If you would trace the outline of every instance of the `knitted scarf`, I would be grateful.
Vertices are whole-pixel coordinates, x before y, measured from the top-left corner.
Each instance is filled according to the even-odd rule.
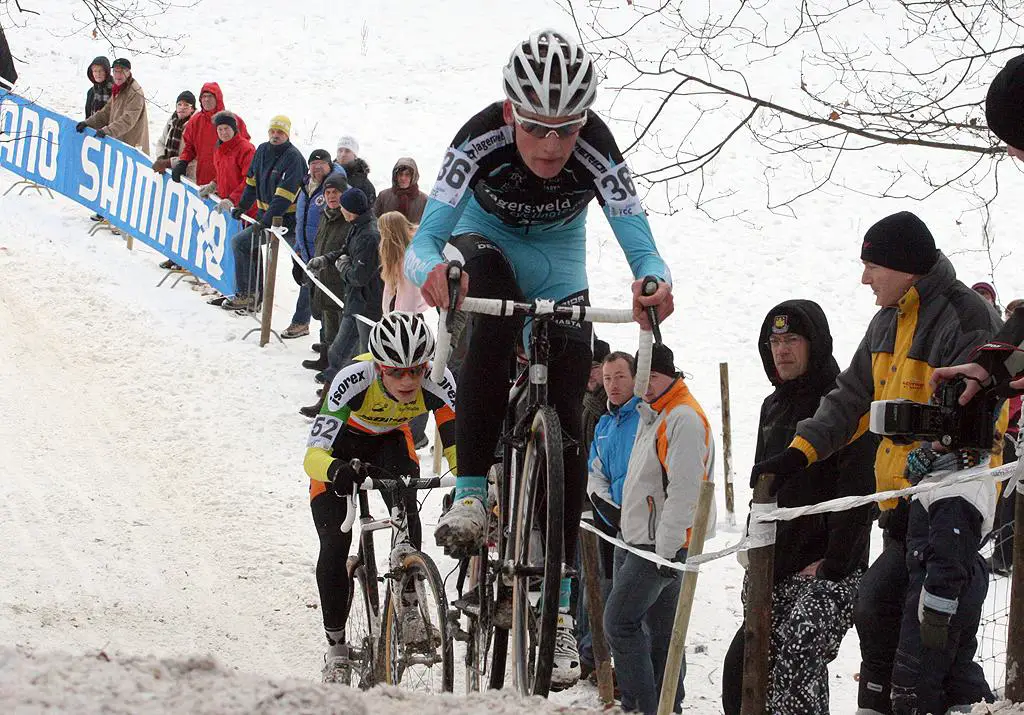
[[[408,217],[411,202],[419,195],[418,183],[412,183],[408,188],[394,188],[392,193],[397,197],[398,205],[398,211]]]
[[[112,97],[113,82],[109,78],[100,84],[93,84],[93,88],[92,103],[90,109],[90,114],[97,112],[101,109],[109,102]]]

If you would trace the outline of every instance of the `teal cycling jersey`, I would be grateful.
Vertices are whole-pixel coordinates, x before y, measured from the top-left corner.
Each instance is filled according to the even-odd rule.
[[[592,111],[578,136],[573,153],[560,173],[549,180],[538,177],[527,168],[515,146],[515,127],[504,122],[502,103],[497,101],[466,122],[449,147],[420,224],[406,256],[405,271],[411,281],[421,286],[432,267],[444,261],[443,248],[453,234],[479,233],[497,244],[509,259],[527,298],[541,297],[559,299],[586,288],[585,227],[587,205],[597,198],[636,278],[650,274],[670,282],[670,271],[658,252],[629,170],[606,124]]]

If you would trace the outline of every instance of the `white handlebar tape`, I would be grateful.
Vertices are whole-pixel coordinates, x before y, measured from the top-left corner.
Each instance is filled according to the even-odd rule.
[[[439,384],[443,381],[445,371],[451,350],[450,342],[451,338],[450,334],[447,328],[447,310],[441,310],[436,336],[435,347],[431,375],[431,379],[434,383]]]
[[[638,353],[635,376],[634,395],[642,399],[647,391],[650,376],[650,372],[653,343],[653,335],[652,331],[640,329]]]

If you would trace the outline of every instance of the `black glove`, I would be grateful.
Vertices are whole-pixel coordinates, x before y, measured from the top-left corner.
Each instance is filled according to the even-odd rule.
[[[107,133],[102,129],[98,129],[96,130],[95,131],[95,136],[100,139],[107,137]]]
[[[590,500],[598,517],[597,521],[603,521],[602,526],[609,525],[616,532],[620,529],[621,508],[603,499],[596,494],[590,494]]]
[[[301,265],[293,260],[292,263],[292,270],[291,272],[293,279],[300,287],[303,286],[306,280],[306,274]]]
[[[335,459],[329,466],[327,470],[327,475],[330,480],[329,487],[332,493],[339,497],[345,497],[350,496],[353,492],[353,485],[361,481],[360,476],[348,460],[340,459]]]
[[[78,123],[77,123],[75,129],[76,127],[76,132],[80,133],[84,132],[85,128],[88,126],[86,121],[82,121]]]
[[[948,638],[948,630],[951,616],[923,606],[920,615],[920,631],[922,648],[939,651],[943,651],[946,647]]]
[[[310,259],[306,264],[306,268],[311,271],[319,271],[328,266],[329,260],[324,254]]]
[[[188,163],[184,161],[179,161],[172,166],[171,177],[174,182],[179,183],[181,182],[181,178],[185,175],[187,169]]]
[[[245,211],[242,207],[236,207],[232,209],[230,213],[232,218],[236,220],[241,220],[241,217],[244,215]]]
[[[806,456],[799,450],[793,447],[789,447],[778,455],[758,463],[753,466],[750,479],[750,488],[755,488],[761,476],[765,474],[776,475],[769,494],[775,495],[780,487],[783,480],[794,473],[805,468],[808,464]]]

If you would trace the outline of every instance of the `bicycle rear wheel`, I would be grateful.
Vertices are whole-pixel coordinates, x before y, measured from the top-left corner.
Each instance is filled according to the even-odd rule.
[[[410,552],[403,558],[399,576],[394,579],[385,599],[381,654],[385,683],[421,692],[452,692],[454,684],[454,650],[452,634],[448,627],[446,594],[437,567],[429,557],[421,552]]]
[[[349,604],[346,628],[346,640],[349,646],[349,672],[346,684],[366,690],[374,686],[377,682],[376,644],[378,639],[377,632],[379,628],[375,626],[377,617],[376,609],[371,608],[371,600],[366,571],[364,566],[358,565],[351,572],[349,579]]]
[[[548,696],[553,665],[563,553],[562,523],[564,516],[562,434],[559,420],[553,408],[546,406],[538,409],[528,435],[520,478],[518,482],[513,539],[513,609],[511,630],[515,685],[521,694]],[[538,529],[544,544],[531,543],[531,534]]]

